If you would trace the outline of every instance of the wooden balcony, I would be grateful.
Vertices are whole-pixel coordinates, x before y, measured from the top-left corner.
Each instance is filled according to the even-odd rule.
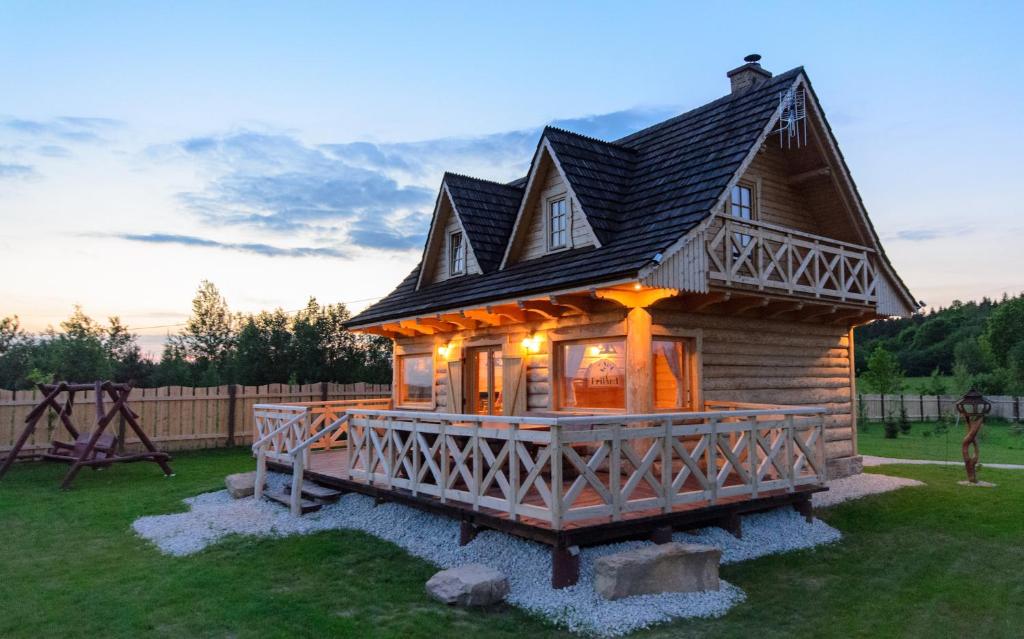
[[[706,230],[707,267],[709,284],[793,294],[835,301],[877,305],[879,284],[873,249],[796,231],[776,225],[718,215]]]

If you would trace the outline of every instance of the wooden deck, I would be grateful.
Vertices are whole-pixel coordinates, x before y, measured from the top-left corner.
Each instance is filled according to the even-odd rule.
[[[392,501],[460,520],[460,543],[468,543],[481,528],[495,529],[553,547],[553,582],[558,588],[576,582],[578,567],[578,547],[628,539],[647,538],[660,542],[669,541],[672,531],[717,525],[740,535],[740,515],[788,505],[810,518],[810,496],[824,487],[823,421],[820,408],[722,406],[718,411],[633,415],[541,418],[458,415],[350,408],[331,422],[302,407],[259,406],[256,415],[262,435],[255,445],[258,475],[268,468],[292,474],[293,496],[305,479],[338,490],[367,494],[379,502]]]
[[[506,512],[485,508],[475,510],[464,504],[444,502],[437,498],[394,487],[390,488],[347,478],[347,450],[311,452],[305,474],[307,480],[336,489],[369,495],[380,503],[394,502],[457,519],[461,522],[460,543],[465,544],[472,540],[480,529],[493,529],[551,546],[553,550],[553,566],[552,583],[557,587],[570,585],[578,579],[578,557],[574,547],[593,545],[631,539],[650,539],[660,543],[668,542],[674,530],[690,530],[701,527],[718,526],[737,536],[742,536],[740,515],[791,506],[811,521],[811,494],[827,489],[819,486],[805,487],[795,491],[777,490],[765,492],[754,498],[739,495],[721,498],[713,505],[697,503],[676,505],[670,514],[658,509],[643,510],[627,513],[618,521],[610,521],[607,516],[570,522],[563,530],[554,530],[549,522],[522,516],[514,520]],[[588,489],[579,497],[582,502],[600,503],[601,497],[592,489]],[[290,465],[277,461],[270,461],[267,466],[280,472],[291,472]],[[653,496],[654,492],[649,486],[637,486],[639,496]],[[566,480],[564,489],[568,490],[570,482]]]

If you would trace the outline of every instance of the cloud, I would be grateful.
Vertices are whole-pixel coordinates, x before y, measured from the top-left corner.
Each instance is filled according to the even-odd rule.
[[[252,232],[285,232],[313,243],[327,234],[350,250],[420,251],[427,231],[442,172],[449,170],[501,181],[514,180],[527,172],[542,126],[481,136],[450,137],[423,141],[378,143],[363,141],[311,145],[290,134],[244,130],[188,138],[147,150],[151,158],[195,164],[210,176],[200,188],[176,194],[179,202],[208,226],[247,229]],[[637,108],[613,113],[556,121],[551,124],[612,140],[670,116],[668,109]]]
[[[105,135],[121,127],[122,123],[117,120],[105,118],[65,116],[44,120],[37,120],[17,118],[0,119],[0,127],[9,131],[26,137],[59,139],[70,142],[89,143],[101,142],[105,141]]]
[[[38,175],[35,169],[31,166],[23,164],[4,163],[0,163],[0,179],[20,179],[37,177]]]
[[[122,234],[114,236],[128,241],[158,244],[167,244],[220,249],[255,254],[270,257],[321,257],[340,258],[347,257],[345,253],[338,248],[330,247],[281,247],[260,243],[235,243],[223,242],[194,236],[158,233],[148,234]]]
[[[899,231],[886,238],[889,241],[904,241],[915,242],[928,241],[969,234],[973,232],[972,228],[961,226],[955,227],[935,227],[929,228],[925,227],[913,229],[907,229]]]

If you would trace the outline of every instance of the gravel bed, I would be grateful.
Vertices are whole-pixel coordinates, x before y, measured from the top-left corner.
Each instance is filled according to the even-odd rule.
[[[826,507],[835,505],[842,502],[867,496],[891,491],[906,487],[923,486],[923,482],[913,479],[869,473],[863,473],[856,475],[834,480],[828,482],[829,491],[817,493],[812,496],[813,507]]]
[[[163,553],[180,556],[195,553],[230,534],[277,537],[337,529],[358,529],[393,543],[439,567],[446,568],[468,563],[483,563],[508,575],[511,588],[508,602],[549,619],[573,631],[600,636],[617,636],[672,619],[720,616],[747,597],[743,591],[724,581],[719,592],[647,595],[612,601],[601,599],[592,588],[594,559],[651,542],[627,542],[582,549],[579,582],[573,587],[557,590],[550,587],[550,548],[494,531],[482,531],[472,543],[459,547],[457,521],[397,504],[374,505],[373,499],[352,493],[316,512],[294,519],[282,505],[251,499],[232,500],[225,490],[185,499],[191,509],[184,513],[142,517],[132,524],[136,533],[156,544]],[[676,541],[711,544],[723,550],[722,562],[728,564],[776,553],[818,546],[840,540],[841,533],[818,519],[809,525],[794,510],[786,508],[742,518],[743,539],[737,539],[718,527],[673,535]],[[286,475],[270,474],[269,483],[278,486],[290,480]]]

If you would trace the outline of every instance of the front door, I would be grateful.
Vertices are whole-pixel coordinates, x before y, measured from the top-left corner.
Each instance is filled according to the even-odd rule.
[[[468,369],[465,376],[466,384],[465,400],[467,404],[467,412],[472,414],[489,415],[500,415],[503,411],[503,402],[502,391],[503,373],[501,353],[501,347],[497,345],[467,349],[466,365]]]

